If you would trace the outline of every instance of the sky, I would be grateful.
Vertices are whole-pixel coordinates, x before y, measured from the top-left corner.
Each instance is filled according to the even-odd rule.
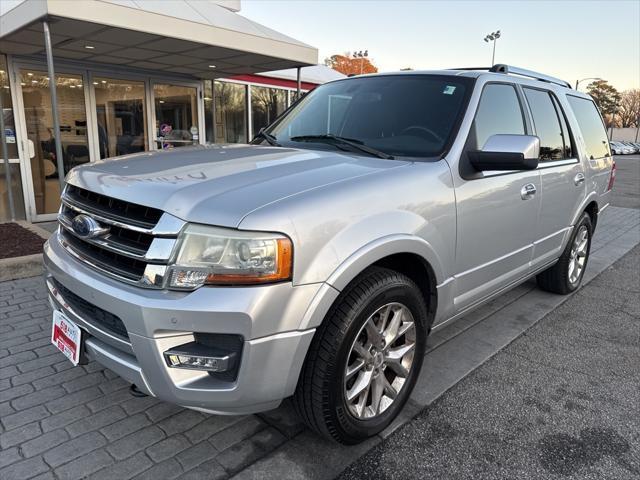
[[[496,45],[496,63],[504,63],[560,77],[574,84],[577,79],[599,77],[607,80],[620,91],[640,87],[640,0],[526,1],[507,1],[355,0],[242,0],[241,15],[318,48],[320,64],[328,56],[367,49],[374,64],[382,71],[392,71],[408,67],[415,69],[433,69],[469,66],[487,66],[491,63],[492,45],[482,40],[489,33],[500,29],[501,36]],[[580,84],[582,90],[588,85],[587,81]]]

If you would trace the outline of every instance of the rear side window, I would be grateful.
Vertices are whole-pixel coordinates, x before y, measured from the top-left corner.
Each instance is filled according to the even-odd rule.
[[[567,153],[570,155],[571,145],[569,137],[565,132],[560,120],[562,113],[558,111],[558,107],[554,105],[551,92],[528,88],[524,88],[525,96],[531,110],[536,134],[540,139],[540,161],[546,161],[559,160],[568,158]]]
[[[489,84],[484,87],[472,128],[472,133],[475,137],[475,149],[481,149],[484,145],[490,136],[497,134],[524,134],[525,130],[521,107],[515,88],[511,85],[503,84]]]
[[[587,99],[567,94],[567,98],[577,120],[585,143],[587,156],[592,159],[602,158],[609,155],[609,146],[605,128],[596,106],[592,100]]]

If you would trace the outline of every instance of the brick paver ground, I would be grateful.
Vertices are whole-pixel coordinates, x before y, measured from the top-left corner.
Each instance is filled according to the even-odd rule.
[[[50,343],[51,312],[42,278],[35,277],[0,284],[0,479],[57,478],[110,478],[122,480],[134,477],[155,479],[174,478],[228,478],[241,470],[246,478],[261,478],[267,470],[272,478],[289,478],[287,468],[293,461],[298,469],[297,478],[328,478],[356,459],[381,438],[376,438],[360,446],[345,448],[322,441],[304,429],[287,403],[275,411],[241,417],[214,416],[183,409],[149,397],[137,398],[130,395],[128,384],[96,363],[74,368]],[[594,263],[598,262],[597,253],[619,248],[618,239],[638,231],[638,210],[613,208],[594,242]],[[516,302],[536,287],[526,284],[500,297],[474,314],[438,332],[429,341],[430,351],[450,340],[475,322],[479,322],[508,305]],[[410,402],[403,421],[410,419],[423,405]],[[251,464],[254,470],[243,470]]]

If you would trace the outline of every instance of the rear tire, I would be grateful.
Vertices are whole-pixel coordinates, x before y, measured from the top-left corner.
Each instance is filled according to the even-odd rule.
[[[349,284],[334,304],[316,333],[303,367],[294,397],[294,404],[299,416],[310,428],[323,437],[345,444],[356,444],[378,433],[388,426],[406,403],[418,377],[424,356],[428,327],[428,316],[424,298],[418,286],[407,276],[385,268],[371,267]]]
[[[579,288],[587,266],[590,250],[593,228],[591,219],[588,213],[584,212],[577,223],[561,257],[556,264],[543,272],[537,275],[537,284],[542,289],[554,293],[565,295],[571,293]]]

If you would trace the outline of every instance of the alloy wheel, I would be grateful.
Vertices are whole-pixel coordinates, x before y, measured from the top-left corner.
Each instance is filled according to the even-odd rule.
[[[369,317],[361,328],[351,347],[346,365],[344,379],[344,398],[351,414],[358,419],[368,419],[378,416],[391,406],[404,386],[413,365],[416,342],[416,329],[415,322],[410,310],[401,303],[394,302],[386,304],[378,309]]]
[[[586,226],[582,225],[579,229],[574,239],[569,258],[568,273],[569,282],[574,285],[580,280],[585,264],[588,251],[588,242],[589,244],[588,230]]]

